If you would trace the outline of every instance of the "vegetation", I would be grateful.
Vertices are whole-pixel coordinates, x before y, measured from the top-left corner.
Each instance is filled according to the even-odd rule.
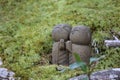
[[[85,80],[90,80],[90,77],[93,71],[99,60],[103,59],[104,58],[106,57],[104,55],[98,58],[92,57],[91,56],[89,64],[87,64],[83,61],[81,59],[79,54],[75,53],[74,52],[74,56],[76,60],[77,61],[69,66],[71,68],[69,69],[75,70],[73,69],[79,68],[85,73],[83,74],[87,76],[86,77],[82,79]]]
[[[102,60],[101,60],[95,70],[105,69],[107,68],[116,67],[120,67],[120,49],[118,48],[109,48],[109,49],[105,47],[103,42],[105,39],[109,39],[112,37],[109,33],[110,29],[115,29],[113,30],[119,31],[120,29],[120,13],[119,15],[120,9],[120,1],[118,0],[0,0],[0,56],[4,62],[4,67],[6,67],[12,70],[16,73],[16,77],[21,77],[22,79],[23,80],[27,80],[31,78],[34,80],[59,80],[64,80],[69,78],[78,73],[76,72],[74,73],[70,71],[64,73],[60,73],[54,69],[57,67],[53,65],[49,65],[49,54],[51,53],[52,45],[53,42],[51,37],[51,33],[52,29],[56,24],[65,23],[71,24],[72,26],[79,25],[85,25],[90,27],[92,31],[93,35],[93,39],[97,42],[99,51],[101,53],[97,56],[104,55],[108,57]],[[45,66],[40,66],[43,65]]]

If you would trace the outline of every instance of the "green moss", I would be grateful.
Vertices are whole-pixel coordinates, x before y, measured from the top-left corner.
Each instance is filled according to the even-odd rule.
[[[49,66],[41,66],[38,68],[37,66],[38,71],[39,69],[39,75],[38,73],[39,77],[39,80],[64,80],[62,79],[66,80],[69,79],[69,78],[79,74],[82,72],[76,70],[70,71],[72,70],[68,70],[68,67],[63,67],[67,70],[63,72],[61,72],[56,70],[57,65],[56,67],[56,65],[51,65]],[[41,76],[41,74],[42,74],[42,75]]]
[[[103,69],[107,69],[116,68],[120,67],[120,63],[119,65],[120,61],[120,56],[119,52],[120,54],[120,49],[118,48],[109,48],[111,49],[108,48],[104,53],[105,56],[106,54],[106,58],[100,61],[98,65],[96,67],[97,70]]]
[[[47,54],[51,53],[52,45],[53,42],[51,37],[51,33],[52,29],[56,24],[65,23],[71,24],[72,26],[81,25],[86,25],[90,27],[92,31],[93,35],[93,40],[94,38],[97,42],[99,46],[98,47],[100,51],[100,53],[106,55],[107,57],[106,59],[101,61],[99,65],[98,64],[97,69],[103,69],[113,67],[120,67],[119,63],[120,59],[119,54],[119,48],[118,50],[114,49],[107,49],[104,45],[104,41],[105,39],[109,39],[112,37],[109,33],[110,29],[114,29],[115,31],[119,31],[120,29],[120,18],[119,20],[120,14],[119,15],[120,9],[120,1],[118,0],[87,0],[47,0],[49,1],[43,0],[0,0],[0,55],[2,58],[4,62],[4,66],[11,69],[11,70],[15,71],[16,75],[16,76],[20,77],[25,80],[32,78],[35,80],[64,80],[70,77],[71,77],[71,73],[68,72],[64,73],[60,73],[57,71],[55,71],[55,66],[40,66],[39,62],[43,60],[43,55],[47,55]],[[45,61],[48,65],[48,58],[44,58]],[[50,70],[47,68],[51,68]]]

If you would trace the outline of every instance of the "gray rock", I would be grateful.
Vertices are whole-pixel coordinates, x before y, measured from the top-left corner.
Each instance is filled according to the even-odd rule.
[[[88,78],[87,75],[82,75],[72,78],[68,79],[70,80],[87,80],[84,78]]]
[[[95,72],[91,74],[90,80],[120,80],[120,68],[114,68],[112,69],[106,70]],[[84,80],[82,79],[88,76],[85,75],[81,75],[73,78],[68,79],[70,80]]]
[[[0,77],[6,78],[8,75],[8,70],[5,68],[0,68]]]
[[[15,75],[15,73],[11,71],[10,71],[6,68],[0,68],[0,80],[15,80],[13,76]],[[0,62],[2,63],[2,60],[0,58]],[[1,64],[1,65],[2,65],[3,64]]]
[[[14,80],[14,77],[12,77],[16,74],[14,72],[7,70],[9,69],[4,68],[0,68],[0,80]]]

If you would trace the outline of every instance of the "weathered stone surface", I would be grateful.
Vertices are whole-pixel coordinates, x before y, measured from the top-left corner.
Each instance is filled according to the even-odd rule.
[[[64,65],[68,65],[69,64],[68,60],[69,62],[69,55],[65,49],[67,49],[65,47],[65,43],[63,39],[62,38],[59,42],[55,42],[53,45],[52,54],[52,62],[53,64]]]
[[[14,76],[15,73],[11,71],[7,71],[9,70],[5,68],[0,68],[0,77],[7,78],[5,77],[10,77]]]
[[[0,80],[15,80],[13,76],[15,75],[15,73],[11,71],[10,71],[6,68],[1,68],[0,66]],[[0,59],[0,65],[3,65],[1,64],[2,62],[1,57]]]
[[[72,78],[68,79],[71,80],[85,80],[83,79],[87,80],[85,78],[87,77],[88,79],[87,75],[82,75]]]
[[[107,47],[120,47],[120,40],[105,40],[104,42]]]
[[[66,44],[66,50],[68,50],[71,54],[72,52],[72,42],[71,41],[67,41]]]
[[[53,64],[57,64],[58,60],[58,56],[59,50],[58,45],[59,47],[59,42],[55,42],[57,43],[53,43],[52,52],[52,62]]]
[[[74,53],[76,53],[80,55],[82,61],[87,62],[85,63],[89,64],[89,62],[91,55],[91,47],[89,46],[84,45],[80,45],[72,44],[72,50],[73,58],[73,62],[75,62],[74,55]]]
[[[52,36],[53,40],[57,42],[58,41],[60,41],[60,39],[64,39],[66,42],[69,38],[69,35],[72,27],[70,25],[66,24],[58,24],[60,25],[56,25],[53,30],[52,32]]]
[[[73,28],[72,29],[70,35],[70,41],[75,44],[85,45],[89,45],[91,41],[91,33],[89,28],[85,26],[77,26]]]
[[[69,40],[69,35],[72,27],[70,25],[66,24],[58,24],[60,25],[56,25],[53,30],[52,33],[52,37],[55,42],[54,41],[52,52],[52,62],[53,64],[64,65],[68,65],[69,64],[68,60],[69,62],[69,55],[67,51],[66,52],[66,47],[65,42]]]
[[[82,45],[72,44],[72,42],[71,41],[67,41],[66,44],[66,49],[68,50],[69,54],[69,64],[71,64],[75,62],[74,53],[75,53],[79,54],[82,60],[83,61],[87,63],[88,65],[89,63],[89,62],[91,55],[91,47],[86,45]]]
[[[92,73],[90,79],[91,80],[120,80],[120,68],[112,68],[114,69],[100,71]],[[80,76],[69,79],[70,80],[84,80],[82,79],[88,76],[84,75],[80,75]]]
[[[69,54],[69,65],[75,62],[74,58],[73,60],[72,48],[72,42],[71,41],[67,41],[66,44],[66,49]]]

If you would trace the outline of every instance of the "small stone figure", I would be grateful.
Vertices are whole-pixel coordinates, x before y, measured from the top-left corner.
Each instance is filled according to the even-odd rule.
[[[90,45],[91,41],[91,33],[89,28],[85,26],[77,26],[73,28],[72,29],[70,35],[70,41],[66,42],[66,48],[69,52],[69,64],[71,64],[75,62],[74,55],[72,54],[76,53],[79,54],[82,60],[87,64],[89,64],[89,60],[91,56],[91,49]]]
[[[67,24],[60,24],[56,26],[55,26],[52,32],[52,37],[55,42],[54,42],[52,50],[52,62],[53,64],[64,65],[69,65],[69,61],[68,63],[69,59],[69,55],[67,51],[66,52],[66,47],[65,42],[69,40],[69,35],[71,30],[71,26]]]

